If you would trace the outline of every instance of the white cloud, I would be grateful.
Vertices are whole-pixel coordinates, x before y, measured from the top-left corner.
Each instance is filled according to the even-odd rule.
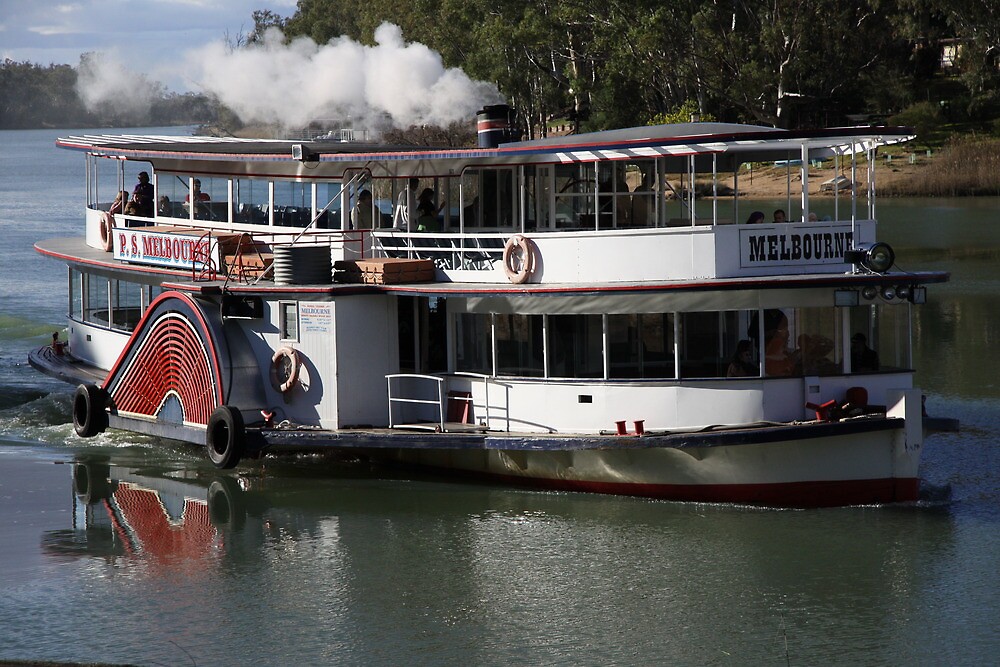
[[[297,127],[319,118],[350,118],[355,127],[377,127],[385,117],[395,126],[405,127],[414,124],[446,125],[454,121],[470,119],[482,105],[501,101],[495,85],[471,79],[459,69],[445,67],[439,54],[420,43],[406,43],[398,26],[384,22],[375,32],[376,46],[363,45],[345,37],[337,38],[322,46],[307,38],[299,38],[286,45],[279,30],[269,29],[262,44],[251,48],[232,50],[219,41],[188,52],[186,69],[201,88],[216,95],[245,121],[261,121]]]

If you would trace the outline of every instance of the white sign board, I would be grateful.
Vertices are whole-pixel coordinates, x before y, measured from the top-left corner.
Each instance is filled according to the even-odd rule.
[[[325,303],[299,302],[299,320],[302,333],[313,333],[328,334],[333,332],[333,303]]]
[[[825,225],[805,226],[800,225],[748,225],[740,230],[740,264],[742,268],[769,266],[800,266],[844,263],[844,251],[853,249],[853,236],[850,226],[838,225]]]
[[[220,261],[218,243],[213,243],[209,234],[201,235],[145,231],[141,228],[114,228],[114,258],[121,261],[183,269],[203,269],[210,258],[214,270],[220,270]]]

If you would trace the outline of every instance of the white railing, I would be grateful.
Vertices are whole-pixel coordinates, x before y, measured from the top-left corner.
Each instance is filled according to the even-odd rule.
[[[436,376],[416,374],[390,374],[385,376],[387,380],[388,400],[388,418],[389,428],[396,428],[397,424],[394,419],[393,412],[394,403],[400,403],[424,405],[438,405],[438,423],[429,422],[425,423],[408,423],[404,425],[408,428],[422,428],[439,432],[444,432],[444,408],[443,393],[444,379]],[[393,380],[404,380],[421,380],[435,382],[438,397],[436,401],[427,399],[393,396]]]

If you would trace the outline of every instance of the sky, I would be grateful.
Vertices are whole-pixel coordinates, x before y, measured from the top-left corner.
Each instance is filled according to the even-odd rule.
[[[178,92],[197,89],[197,82],[188,81],[181,70],[182,56],[190,50],[250,32],[253,28],[252,11],[259,9],[269,9],[282,16],[289,16],[295,12],[296,0],[0,0],[0,58],[43,64],[66,64],[78,66],[81,53],[96,51],[109,52],[132,67],[143,71]]]
[[[374,44],[360,44],[344,37],[320,45],[305,37],[286,43],[279,31],[270,29],[256,48],[234,50],[227,46],[253,29],[252,11],[268,9],[284,17],[294,13],[296,0],[63,0],[0,0],[0,59],[79,66],[81,53],[100,53],[78,71],[77,91],[90,109],[106,103],[138,109],[157,101],[155,82],[174,92],[195,92],[213,94],[247,122],[261,121],[299,128],[312,120],[328,118],[350,119],[355,128],[406,127],[413,125],[442,125],[472,119],[479,107],[503,101],[494,83],[473,80],[459,69],[445,67],[440,55],[420,43],[407,39],[398,26],[386,22],[374,32]]]

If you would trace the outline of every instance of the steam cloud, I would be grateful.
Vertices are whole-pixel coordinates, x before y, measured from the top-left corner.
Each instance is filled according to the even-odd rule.
[[[93,112],[105,112],[112,111],[120,117],[143,117],[147,115],[153,103],[161,94],[162,90],[160,84],[149,80],[145,75],[132,71],[121,61],[115,52],[107,53],[87,53],[81,58],[76,85],[76,90],[87,109]]]
[[[349,119],[355,128],[378,128],[386,118],[396,127],[424,124],[443,125],[470,118],[485,104],[497,103],[502,99],[495,85],[470,79],[462,70],[445,68],[441,56],[421,43],[405,43],[399,26],[384,22],[375,32],[376,46],[366,46],[343,36],[321,46],[305,36],[284,45],[282,33],[273,27],[265,33],[262,43],[245,49],[230,49],[223,43],[213,43],[188,53],[186,65],[192,80],[236,112],[244,122],[259,121],[294,127],[304,126],[313,119]]]

